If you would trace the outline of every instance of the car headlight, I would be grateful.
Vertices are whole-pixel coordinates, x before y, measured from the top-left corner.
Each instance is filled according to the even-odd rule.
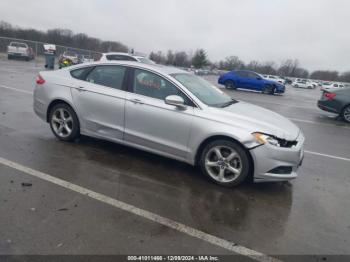
[[[275,146],[280,147],[280,142],[275,138],[269,135],[257,132],[252,134],[257,142],[262,145],[265,144],[269,144]]]

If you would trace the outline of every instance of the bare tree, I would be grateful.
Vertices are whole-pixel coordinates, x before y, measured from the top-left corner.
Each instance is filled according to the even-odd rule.
[[[190,65],[189,58],[188,60],[188,56],[185,51],[181,51],[179,52],[175,52],[174,62],[173,65],[175,66],[186,67]]]
[[[128,47],[120,42],[112,41],[103,41],[99,39],[91,37],[87,35],[79,33],[75,34],[69,29],[62,29],[58,28],[54,29],[50,29],[45,32],[33,29],[23,29],[18,27],[14,27],[10,24],[1,20],[0,25],[0,35],[2,36],[22,39],[27,40],[45,42],[60,45],[92,50],[99,52],[116,51],[128,52]],[[0,51],[6,51],[6,45],[0,45]]]
[[[173,52],[171,51],[173,50],[168,50],[166,61],[166,64],[171,65],[175,64],[174,63],[175,56]]]
[[[333,81],[338,79],[339,75],[340,74],[336,71],[322,70],[317,70],[313,72],[312,72],[310,76],[310,78],[315,79],[329,81]]]

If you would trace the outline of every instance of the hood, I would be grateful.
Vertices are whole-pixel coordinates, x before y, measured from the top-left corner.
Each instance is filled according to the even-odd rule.
[[[234,104],[224,108],[211,108],[211,110],[217,111],[218,117],[220,119],[224,118],[223,121],[231,123],[233,125],[242,127],[252,132],[260,132],[275,136],[281,139],[284,139],[290,141],[294,141],[298,136],[301,130],[295,124],[286,118],[274,112],[264,108],[255,105],[240,101],[240,102]]]

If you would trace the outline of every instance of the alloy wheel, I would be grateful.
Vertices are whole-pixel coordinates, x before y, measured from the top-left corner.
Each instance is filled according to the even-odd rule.
[[[235,86],[233,82],[231,81],[226,81],[225,85],[226,89],[235,89]]]
[[[217,146],[210,149],[207,153],[205,157],[205,168],[209,175],[215,180],[221,183],[229,183],[237,179],[240,175],[242,171],[242,161],[238,153],[232,148],[225,146]]]
[[[67,110],[63,108],[58,108],[53,112],[51,120],[52,127],[54,131],[58,136],[62,138],[66,138],[72,134],[73,128],[74,123],[73,118],[68,110]]]
[[[344,109],[343,113],[343,117],[345,120],[346,121],[350,123],[350,106],[348,106]]]

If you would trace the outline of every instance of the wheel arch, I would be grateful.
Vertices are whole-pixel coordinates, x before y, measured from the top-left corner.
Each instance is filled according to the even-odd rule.
[[[343,116],[344,110],[348,107],[350,106],[350,103],[345,103],[344,107],[343,105],[340,112],[341,116]]]
[[[66,104],[71,107],[77,116],[78,116],[78,115],[74,107],[71,103],[66,100],[61,98],[57,98],[57,99],[52,100],[49,105],[47,109],[46,116],[46,122],[49,122],[49,118],[51,109],[56,105],[61,103]],[[79,117],[78,120],[79,122]]]
[[[235,85],[236,85],[236,83],[235,79],[227,78],[229,79],[225,79],[224,81],[224,85],[226,85],[226,83],[231,82]]]
[[[249,161],[250,165],[249,176],[251,180],[253,178],[254,170],[254,163],[253,158],[248,148],[245,147],[241,142],[234,138],[226,135],[215,135],[208,137],[202,141],[198,147],[196,152],[194,162],[195,166],[198,166],[200,159],[200,157],[206,145],[207,145],[211,142],[217,140],[227,140],[235,143],[239,145],[247,154]]]
[[[341,111],[342,113],[345,109],[346,108],[349,106],[350,106],[350,103],[345,103],[342,107]]]

